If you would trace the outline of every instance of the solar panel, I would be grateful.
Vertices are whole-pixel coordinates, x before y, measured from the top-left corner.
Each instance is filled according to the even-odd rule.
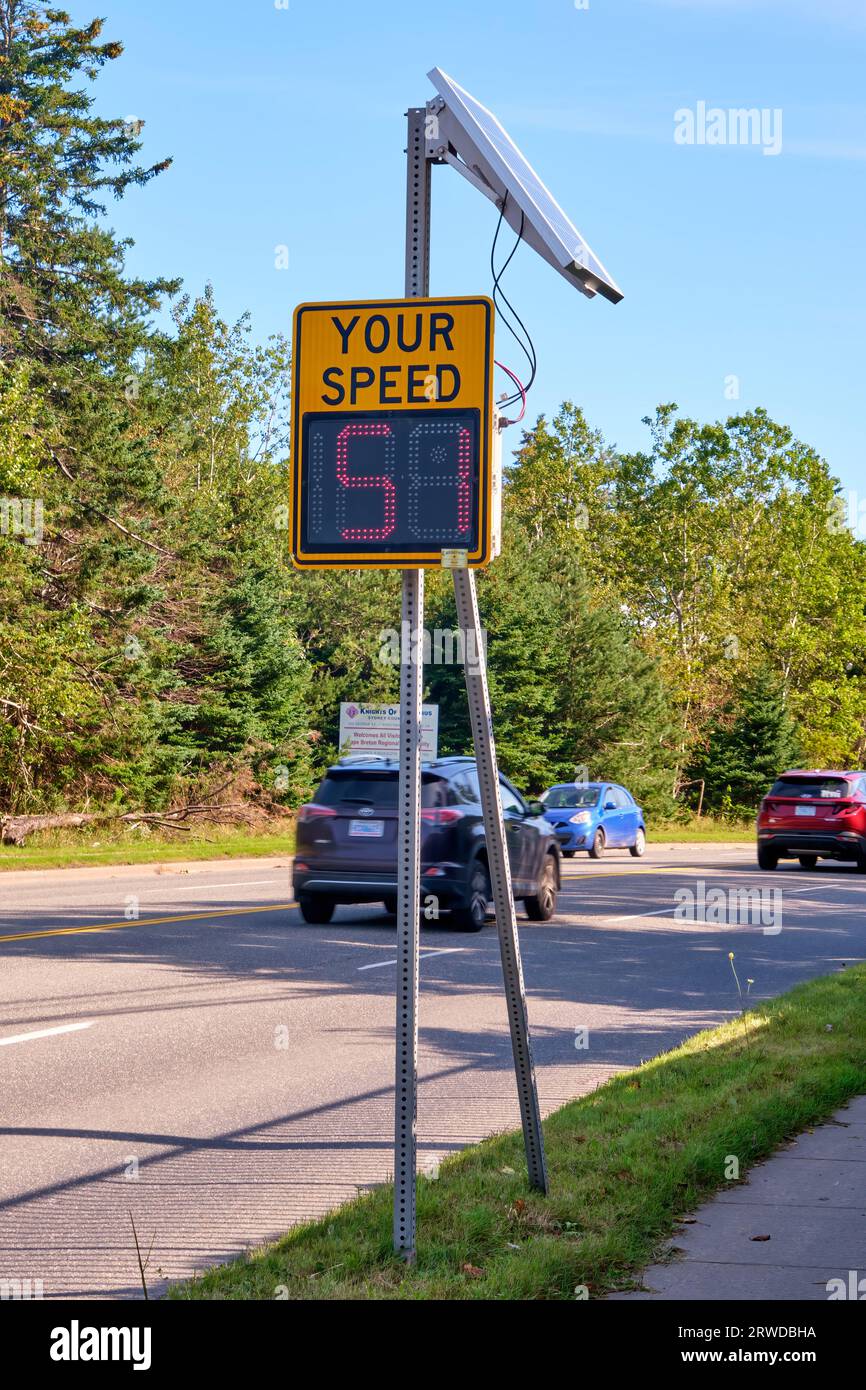
[[[434,68],[428,75],[445,103],[444,132],[449,145],[467,169],[486,184],[500,204],[506,196],[504,217],[515,230],[520,230],[522,213],[524,238],[571,284],[589,296],[599,293],[613,303],[620,302],[623,294],[600,261],[494,115],[439,68]]]

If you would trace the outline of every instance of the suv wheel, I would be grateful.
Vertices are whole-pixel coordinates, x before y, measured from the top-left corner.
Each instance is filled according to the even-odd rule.
[[[799,856],[799,862],[802,868],[809,870],[813,869],[817,866],[818,858],[817,854],[804,854]]]
[[[589,849],[589,856],[595,859],[600,859],[603,855],[605,848],[605,840],[604,831],[599,827],[595,833],[592,843]]]
[[[634,857],[643,857],[646,847],[646,835],[644,829],[639,827],[636,834],[635,844],[630,847],[630,854]]]
[[[779,857],[777,852],[769,847],[765,846],[759,846],[757,855],[759,868],[763,870],[777,870]]]
[[[483,929],[487,913],[487,907],[491,894],[489,875],[483,862],[476,860],[471,868],[467,892],[467,900],[465,905],[452,910],[451,917],[452,924],[458,931],[477,932]]]
[[[556,865],[553,855],[547,853],[539,874],[536,894],[523,900],[527,916],[534,921],[548,921],[554,916],[558,892]]]
[[[301,893],[298,897],[298,905],[304,921],[310,924],[326,924],[330,922],[335,908],[335,903],[333,899],[322,895]]]

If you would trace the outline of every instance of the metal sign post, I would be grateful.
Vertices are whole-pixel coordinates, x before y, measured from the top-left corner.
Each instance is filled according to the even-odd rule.
[[[420,867],[420,749],[423,672],[423,570],[402,571],[399,804],[398,809],[398,933],[397,956],[394,1216],[393,1223],[394,1249],[410,1262],[415,1260],[417,1160],[416,1154]],[[454,580],[459,626],[464,636],[466,682],[484,818],[489,870],[498,930],[515,1069],[530,1182],[538,1190],[547,1192],[547,1177],[539,1106],[531,1052],[525,995],[500,794],[491,713],[473,571],[455,567]],[[408,114],[405,297],[423,297],[429,294],[430,166],[426,142],[426,108],[412,108]]]
[[[398,818],[398,895],[396,1018],[395,1133],[393,1249],[411,1263],[415,1261],[417,1158],[416,1132],[417,1112],[417,1059],[419,964],[421,727],[423,672],[424,569],[402,570],[402,596]],[[430,166],[425,153],[425,109],[413,108],[408,114],[405,296],[411,299],[429,294]]]
[[[529,1178],[534,1189],[547,1192],[547,1178],[485,665],[473,569],[490,564],[500,549],[501,453],[493,402],[493,300],[479,296],[429,299],[430,188],[432,163],[448,164],[499,208],[501,217],[580,293],[619,302],[623,294],[492,113],[437,67],[429,75],[440,95],[408,113],[405,300],[301,304],[294,313],[290,555],[296,568],[401,569],[402,591],[398,813],[396,1050],[393,1242],[408,1263],[415,1260],[422,709],[425,565],[452,568],[474,745]],[[407,312],[406,300],[422,301]]]

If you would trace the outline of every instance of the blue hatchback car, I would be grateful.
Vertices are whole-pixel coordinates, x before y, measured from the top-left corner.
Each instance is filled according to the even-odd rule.
[[[643,856],[646,846],[646,829],[643,812],[626,789],[616,784],[599,782],[557,784],[546,791],[540,799],[545,808],[544,815],[554,828],[564,857],[572,857],[577,851],[587,851],[592,858],[600,858],[607,848],[628,848],[633,857]]]

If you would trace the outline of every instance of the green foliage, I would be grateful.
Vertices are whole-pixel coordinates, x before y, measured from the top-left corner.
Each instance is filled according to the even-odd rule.
[[[670,812],[674,781],[673,729],[666,696],[653,660],[635,644],[621,615],[594,601],[579,558],[560,545],[555,535],[532,540],[519,525],[508,526],[502,556],[479,581],[479,605],[486,630],[491,697],[495,716],[500,766],[524,789],[539,792],[553,782],[584,776],[621,780],[654,813]],[[443,751],[463,752],[472,750],[461,667],[432,667],[428,673],[430,697],[441,702],[440,722]],[[452,598],[446,589],[435,612],[435,625],[445,628],[457,625]]]
[[[212,289],[178,298],[176,281],[128,276],[126,250],[106,221],[106,202],[144,188],[171,163],[139,164],[138,127],[94,112],[91,82],[122,47],[39,0],[0,0],[0,808],[17,810],[96,804],[154,807],[240,776],[250,794],[297,805],[337,750],[339,702],[346,699],[394,702],[399,669],[385,657],[400,622],[399,578],[390,572],[295,573],[287,558],[290,350],[282,336],[256,344],[248,317],[225,322]],[[783,763],[793,720],[804,758],[819,764],[859,762],[866,743],[866,547],[840,523],[836,484],[824,460],[761,410],[708,425],[679,417],[673,404],[657,408],[646,451],[621,455],[569,403],[525,433],[507,479],[505,553],[478,581],[500,762],[527,792],[583,773],[620,780],[656,815],[670,815],[675,791],[698,768],[707,776],[710,806],[747,806]],[[426,697],[439,702],[442,752],[470,748],[462,667],[430,665]],[[427,628],[456,628],[450,576],[429,572]],[[156,331],[151,318],[171,298],[173,331]]]
[[[728,703],[722,718],[711,724],[706,749],[691,769],[691,777],[705,779],[705,809],[740,818],[755,813],[759,803],[779,774],[798,765],[802,754],[801,744],[779,679],[762,669],[747,683],[738,699]]]
[[[595,596],[624,614],[634,641],[658,662],[677,725],[678,766],[682,776],[713,727],[752,676],[766,668],[780,685],[798,730],[804,757],[817,765],[859,764],[866,741],[866,604],[866,546],[840,521],[837,483],[824,460],[761,410],[707,425],[678,417],[675,405],[661,406],[647,422],[652,436],[649,452],[615,456],[587,427],[580,412],[566,404],[551,428],[542,420],[525,436],[506,491],[527,534],[537,540],[552,524],[559,543],[581,559]],[[564,524],[571,515],[579,516],[580,528]]]

